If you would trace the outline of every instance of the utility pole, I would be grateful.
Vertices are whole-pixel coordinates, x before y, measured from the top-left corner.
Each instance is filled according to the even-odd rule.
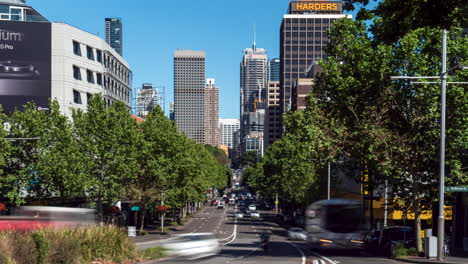
[[[443,30],[442,51],[442,62],[441,85],[442,94],[441,97],[441,125],[440,148],[440,175],[439,198],[439,207],[438,230],[438,235],[437,258],[439,261],[443,261],[444,235],[444,226],[444,203],[445,181],[445,139],[446,117],[446,88],[448,75],[447,68],[447,33],[446,29]]]
[[[332,162],[328,161],[328,173],[327,188],[327,200],[330,200],[330,190],[331,182],[330,184],[331,178],[331,163]]]

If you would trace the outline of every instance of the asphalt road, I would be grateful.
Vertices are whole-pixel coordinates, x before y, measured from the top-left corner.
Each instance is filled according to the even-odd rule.
[[[216,234],[222,246],[221,253],[213,257],[194,260],[190,260],[172,259],[157,263],[173,264],[190,263],[218,264],[269,263],[294,264],[359,264],[364,263],[381,264],[394,264],[399,262],[393,260],[367,255],[363,253],[349,252],[337,252],[333,251],[321,252],[314,252],[309,249],[306,243],[299,241],[289,241],[287,238],[287,231],[280,227],[274,220],[273,215],[266,212],[260,212],[262,217],[259,219],[252,219],[249,217],[238,219],[234,219],[234,208],[218,209],[211,207],[206,209],[196,216],[189,225],[187,225],[183,233],[211,232]],[[270,251],[264,252],[259,246],[259,234],[267,232],[271,234],[270,245]],[[151,247],[156,245],[145,244],[145,247]]]

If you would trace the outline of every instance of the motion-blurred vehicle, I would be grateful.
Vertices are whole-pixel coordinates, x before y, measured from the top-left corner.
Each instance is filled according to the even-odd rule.
[[[4,216],[0,217],[0,231],[9,230],[34,230],[43,228],[64,227],[71,227],[95,225],[97,224],[97,213],[94,209],[59,207],[38,206],[24,206],[13,209],[12,216]]]
[[[255,211],[251,211],[250,213],[250,217],[253,218],[260,218],[260,216],[259,212]]]
[[[168,250],[169,255],[180,257],[184,258],[193,259],[201,258],[215,255],[220,252],[220,247],[218,241],[213,233],[191,233],[189,234],[184,234],[175,236],[175,238],[166,243],[164,247]]]
[[[311,248],[353,249],[360,250],[364,248],[365,238],[368,228],[365,218],[361,208],[361,204],[359,201],[344,199],[321,200],[312,204],[306,209],[306,216],[305,229],[307,232]]]
[[[305,230],[301,228],[295,227],[293,227],[288,230],[288,238],[290,239],[299,240],[303,240],[303,241],[307,240],[307,234]]]
[[[236,212],[235,215],[236,218],[243,218],[244,216],[245,215],[241,212]]]
[[[251,211],[256,211],[256,206],[254,204],[250,204],[248,207],[248,210]]]

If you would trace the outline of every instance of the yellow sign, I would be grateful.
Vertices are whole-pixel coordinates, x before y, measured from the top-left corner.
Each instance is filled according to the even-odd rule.
[[[296,10],[301,11],[310,11],[314,10],[331,11],[337,11],[338,9],[338,5],[335,3],[295,3]]]

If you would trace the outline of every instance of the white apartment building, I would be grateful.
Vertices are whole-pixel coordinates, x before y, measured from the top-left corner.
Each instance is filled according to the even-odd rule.
[[[72,109],[86,109],[89,98],[94,94],[102,94],[107,106],[116,101],[124,101],[130,109],[131,91],[131,73],[129,65],[122,57],[101,38],[97,36],[67,24],[61,23],[52,23],[52,98],[57,99],[64,114],[71,115]]]
[[[238,131],[240,130],[240,120],[238,119],[219,119],[219,124],[221,136],[221,144],[224,145],[228,146],[229,149],[236,149],[239,141],[236,137],[240,136],[239,135]]]

